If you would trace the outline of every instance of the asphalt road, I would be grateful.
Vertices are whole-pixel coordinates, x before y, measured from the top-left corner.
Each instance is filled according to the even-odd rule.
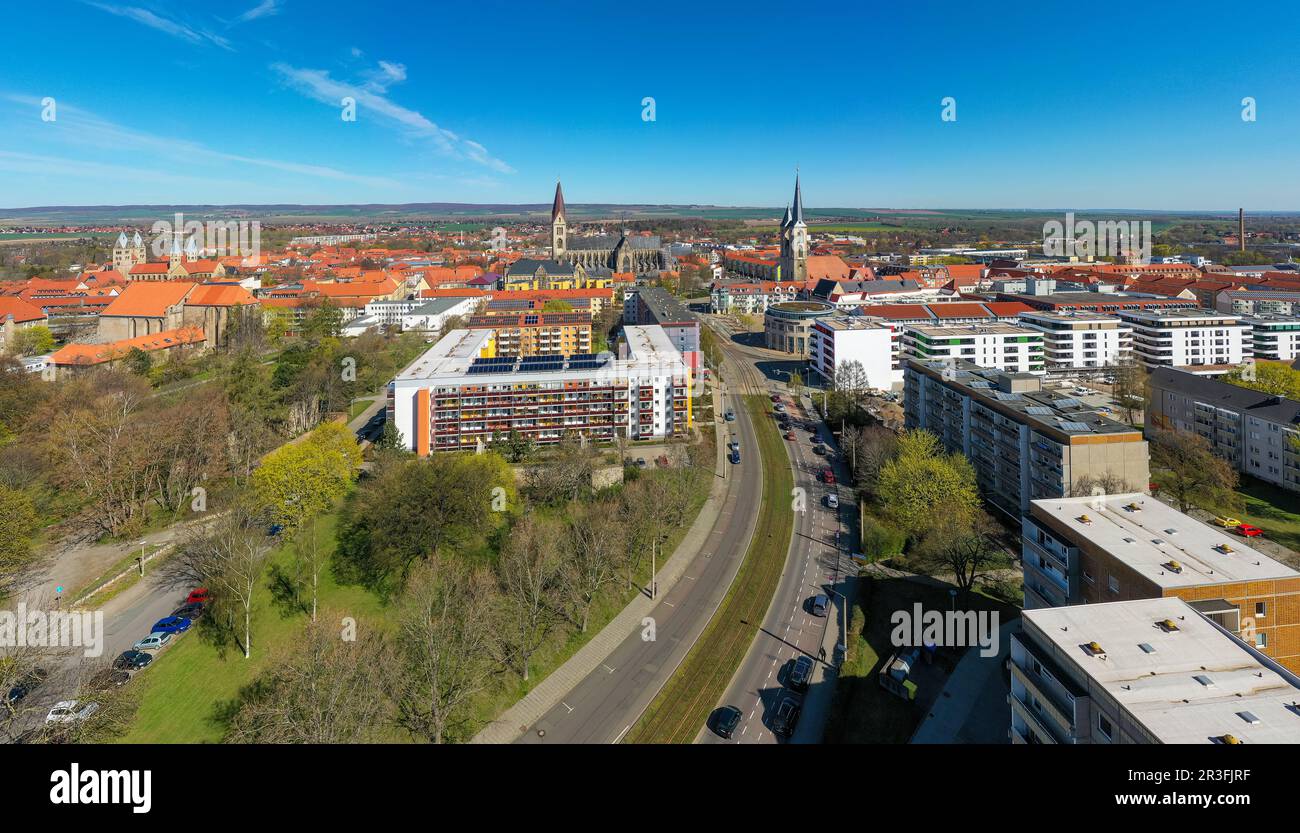
[[[735,422],[718,422],[719,441],[725,443],[737,437],[741,446],[741,464],[734,466],[727,462],[728,487],[721,511],[704,547],[672,590],[664,594],[652,614],[657,626],[654,642],[643,641],[639,629],[624,640],[601,667],[589,674],[520,738],[517,743],[614,743],[623,737],[668,680],[713,615],[744,558],[756,521],[762,494],[762,478],[748,474],[758,464],[755,432],[740,396],[744,386],[730,383],[745,371],[743,367],[730,368],[730,357],[722,371],[730,392],[723,402],[737,417]]]

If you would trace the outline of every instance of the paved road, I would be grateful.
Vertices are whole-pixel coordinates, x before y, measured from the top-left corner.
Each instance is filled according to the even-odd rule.
[[[849,535],[856,526],[855,496],[850,488],[822,483],[818,474],[827,467],[826,459],[812,450],[819,441],[829,447],[833,438],[812,409],[792,399],[782,383],[768,382],[770,393],[776,393],[800,427],[794,431],[796,439],[785,441],[798,488],[804,489],[805,511],[796,514],[796,526],[784,571],[770,607],[750,649],[718,706],[732,705],[741,709],[743,717],[732,738],[726,741],[704,726],[696,740],[706,743],[774,743],[780,740],[769,727],[779,701],[789,697],[800,703],[803,713],[792,741],[819,743],[836,678],[827,661],[835,662],[835,645],[840,642],[842,597],[828,592],[827,587],[844,594],[844,576],[855,572],[848,557],[853,540]],[[794,659],[804,654],[819,664],[807,694],[794,692],[786,684]],[[741,347],[736,350],[750,362],[782,362],[789,358],[770,351]],[[822,592],[830,596],[833,605],[825,618],[811,614],[811,599]],[[848,471],[835,454],[836,484],[848,482]],[[826,497],[834,493],[840,501],[840,509],[828,508]]]
[[[517,743],[614,743],[622,738],[665,684],[708,623],[739,568],[753,532],[762,495],[762,480],[751,473],[758,464],[755,433],[740,395],[747,391],[744,365],[732,366],[729,353],[722,372],[729,385],[724,407],[736,412],[736,422],[718,422],[719,441],[740,440],[742,463],[738,466],[727,464],[728,488],[720,513],[706,543],[675,587],[664,595],[652,614],[656,624],[656,639],[652,642],[643,641],[639,631],[628,636],[604,663],[570,691],[560,703],[532,725]]]

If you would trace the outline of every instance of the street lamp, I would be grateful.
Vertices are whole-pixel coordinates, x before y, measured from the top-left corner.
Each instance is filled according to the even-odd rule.
[[[141,548],[140,555],[138,558],[139,574],[144,577],[144,570],[145,548],[147,545],[147,540],[143,540],[139,542]]]

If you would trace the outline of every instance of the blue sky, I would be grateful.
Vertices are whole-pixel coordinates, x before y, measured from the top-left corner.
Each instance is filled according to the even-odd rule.
[[[1294,29],[1300,13],[1294,4],[1263,2],[1229,8],[1210,2],[1078,4],[1037,2],[651,3],[425,3],[256,0],[195,4],[141,0],[49,0],[6,5],[6,49],[0,52],[0,207],[79,204],[198,203],[546,202],[559,175],[569,201],[783,206],[799,165],[809,206],[1219,209],[1300,210],[1300,62],[1276,35]],[[344,94],[358,100],[354,123],[339,118]],[[956,99],[956,122],[941,121],[942,98]],[[1256,99],[1257,121],[1243,122],[1241,99]],[[642,121],[642,99],[654,97],[656,121]],[[43,122],[41,100],[55,99],[56,120]]]

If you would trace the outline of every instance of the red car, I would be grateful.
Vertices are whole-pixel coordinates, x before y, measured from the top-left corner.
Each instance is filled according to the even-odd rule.
[[[1233,528],[1234,530],[1243,536],[1249,538],[1258,537],[1262,536],[1262,529],[1249,524],[1242,523]]]
[[[788,431],[784,434],[784,438],[789,441],[793,441],[796,440],[796,434],[792,431]]]
[[[206,603],[209,598],[209,592],[207,588],[198,588],[191,591],[186,598],[186,604],[199,603]]]
[[[777,403],[781,402],[781,398],[779,394],[772,394],[770,398],[772,402]]]
[[[829,484],[833,484],[836,482],[834,472],[828,468],[822,471],[821,476],[824,483]]]

